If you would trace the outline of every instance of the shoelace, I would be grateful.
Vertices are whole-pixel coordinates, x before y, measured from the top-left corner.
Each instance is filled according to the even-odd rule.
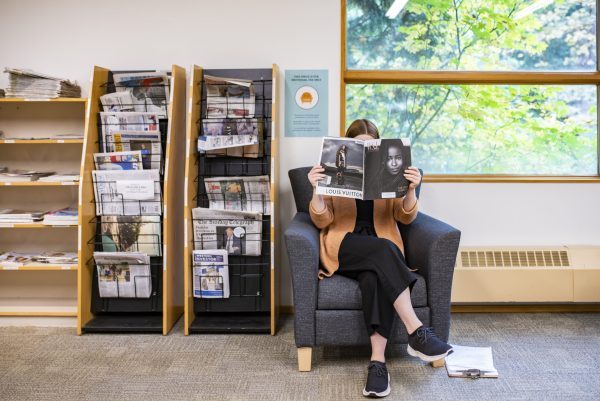
[[[424,344],[427,342],[428,338],[435,338],[436,336],[432,329],[428,327],[426,328],[420,328],[417,332],[417,336],[420,342]]]
[[[369,369],[370,372],[374,367],[377,376],[385,376],[386,373],[384,367],[378,364],[371,364],[368,369]]]

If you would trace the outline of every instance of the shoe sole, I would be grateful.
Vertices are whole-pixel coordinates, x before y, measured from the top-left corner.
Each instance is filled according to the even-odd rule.
[[[390,383],[390,375],[388,372],[388,385],[387,389],[382,392],[378,393],[373,391],[366,392],[366,386],[363,390],[363,396],[368,397],[384,397],[390,394],[391,390]]]
[[[431,362],[441,359],[447,356],[453,349],[451,348],[443,354],[437,355],[432,356],[426,355],[418,351],[413,349],[410,345],[407,345],[407,351],[409,355],[420,358],[422,361]]]

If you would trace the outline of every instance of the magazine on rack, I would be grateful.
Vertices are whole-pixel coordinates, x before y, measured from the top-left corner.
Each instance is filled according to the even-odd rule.
[[[114,144],[115,140],[112,135],[116,132],[129,131],[160,131],[159,124],[160,117],[157,113],[147,112],[100,112],[99,116],[102,128],[102,142],[106,151],[111,151],[107,145],[110,144]]]
[[[97,267],[99,295],[101,297],[140,298],[149,298],[152,291],[152,284],[150,266],[150,258],[147,254],[135,252],[94,252],[94,259]]]
[[[142,154],[139,150],[137,151],[107,152],[108,153],[94,153],[94,159],[96,170],[143,170],[142,158]]]
[[[102,250],[106,252],[140,252],[148,254],[150,256],[161,256],[161,225],[160,216],[101,216],[101,240]]]
[[[167,118],[167,109],[169,97],[169,78],[167,74],[163,72],[142,72],[140,73],[114,73],[113,76],[116,92],[130,92],[133,98],[135,110],[141,112],[151,112],[158,113],[161,118]]]
[[[103,112],[132,112],[136,111],[133,97],[130,91],[123,91],[121,92],[115,92],[106,94],[100,97],[100,100],[103,106]]]
[[[363,199],[367,200],[385,198],[399,198],[404,196],[408,190],[409,182],[404,176],[404,170],[411,165],[411,148],[409,139],[376,139],[364,141],[348,138],[323,138],[320,164],[324,167],[326,178],[317,183],[316,194]]]
[[[230,294],[229,284],[228,255],[226,250],[193,250],[193,293],[195,298],[229,298]]]
[[[210,209],[232,210],[251,211],[260,212],[266,215],[270,215],[270,189],[269,176],[265,176],[213,177],[204,178],[206,192],[209,202]]]
[[[255,111],[255,89],[252,81],[244,79],[218,77],[208,75],[204,75],[204,83],[206,88],[207,106],[206,116],[210,118],[240,118],[245,117],[250,118],[254,117]]]
[[[194,249],[200,250],[217,249],[223,249],[227,250],[228,254],[237,255],[260,255],[262,244],[262,214],[259,212],[250,212],[219,210],[198,207],[192,209],[194,236]]]
[[[112,170],[93,170],[92,174],[93,178],[96,209],[96,215],[162,215],[160,175],[158,170],[128,170],[124,171]]]

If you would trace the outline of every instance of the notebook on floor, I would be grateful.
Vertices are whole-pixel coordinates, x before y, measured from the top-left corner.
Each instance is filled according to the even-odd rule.
[[[447,371],[449,377],[488,378],[498,378],[498,372],[494,366],[492,351],[492,347],[472,347],[453,345],[453,352],[445,358],[445,363]]]

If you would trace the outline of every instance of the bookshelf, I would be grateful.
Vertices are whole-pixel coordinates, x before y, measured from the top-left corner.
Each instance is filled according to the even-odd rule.
[[[183,189],[181,184],[183,180],[185,147],[185,93],[186,71],[174,64],[169,72],[170,82],[167,119],[160,119],[160,125],[164,173],[161,177],[162,207],[161,245],[162,256],[151,257],[152,295],[148,298],[99,298],[96,268],[93,257],[94,250],[98,250],[99,220],[96,214],[92,173],[94,166],[93,154],[101,151],[101,126],[98,116],[102,108],[100,96],[114,91],[113,72],[146,72],[142,71],[114,71],[96,66],[93,70],[88,109],[86,115],[86,133],[83,147],[84,151],[81,176],[79,214],[79,256],[81,267],[78,276],[78,334],[89,333],[111,333],[134,332],[167,334],[184,311],[181,295],[183,288]]]
[[[184,255],[185,293],[184,335],[206,333],[261,333],[276,334],[279,316],[280,278],[278,230],[279,222],[279,207],[277,195],[278,177],[278,87],[279,73],[277,65],[262,69],[204,69],[195,65],[191,67],[188,93],[188,104],[185,170],[185,236]],[[260,256],[249,256],[229,255],[229,277],[231,294],[229,298],[194,298],[193,293],[193,268],[192,255],[194,243],[192,209],[198,206],[208,207],[207,195],[204,189],[204,178],[214,176],[232,176],[237,175],[247,176],[256,175],[269,175],[271,215],[263,215],[262,226],[262,251]],[[258,158],[245,158],[225,156],[208,157],[197,150],[197,142],[201,127],[201,121],[206,115],[206,90],[203,83],[204,75],[252,80],[256,91],[256,116],[263,121],[264,155]]]
[[[4,135],[0,140],[0,165],[20,169],[30,169],[62,172],[80,170],[83,139],[51,139],[59,135],[84,136],[87,98],[32,99],[0,98],[0,130]],[[77,274],[80,265],[68,265],[30,264],[18,267],[0,265],[0,316],[68,316],[73,317],[77,315]],[[77,226],[50,226],[39,223],[23,223],[15,224],[5,223],[0,225],[0,250],[20,252],[77,251]],[[0,183],[0,209],[54,210],[78,203],[78,182],[4,182]]]

